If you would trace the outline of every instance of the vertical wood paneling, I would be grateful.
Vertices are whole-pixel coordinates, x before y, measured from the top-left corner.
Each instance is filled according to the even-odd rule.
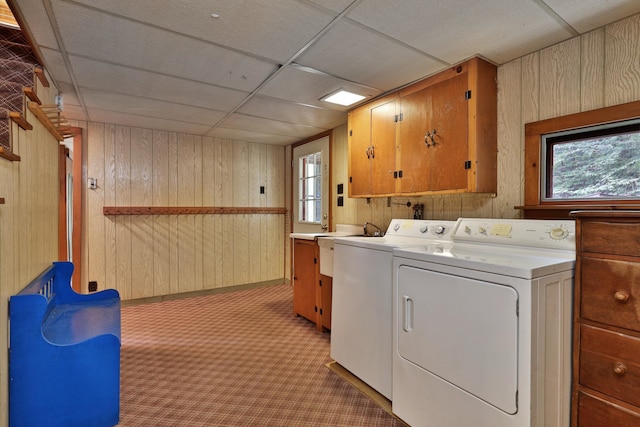
[[[117,287],[123,299],[130,299],[132,295],[131,280],[132,282],[132,253],[131,246],[132,242],[131,227],[131,217],[127,216],[119,216],[115,218],[116,270],[116,279]],[[115,195],[115,199],[116,205],[126,206],[131,204],[131,188],[130,184],[131,174],[131,133],[129,128],[123,127],[116,127],[115,152],[115,168],[116,172]]]
[[[87,149],[87,176],[97,179],[98,185],[96,189],[87,191],[86,231],[87,230],[86,242],[102,242],[102,244],[94,244],[88,245],[88,259],[87,268],[89,281],[97,281],[100,290],[106,287],[105,227],[105,218],[102,213],[102,208],[105,204],[105,142],[104,125],[90,123],[87,132],[92,143]]]
[[[194,244],[194,258],[195,263],[194,276],[194,285],[196,290],[200,290],[204,288],[203,281],[203,272],[204,268],[203,261],[203,215],[196,215],[194,218],[194,231],[195,235]],[[202,160],[203,156],[203,142],[202,137],[197,136],[194,142],[194,161],[195,183],[194,206],[203,206],[203,164]]]
[[[115,126],[111,125],[104,125],[104,141],[105,177],[104,199],[105,205],[116,205],[116,160],[115,153],[116,149],[115,140]],[[105,230],[105,239],[104,243],[105,259],[105,287],[118,289],[118,284],[116,276],[116,217],[107,217],[104,224]],[[101,244],[97,242],[94,244]]]
[[[501,218],[511,218],[516,217],[520,214],[514,209],[514,204],[521,204],[523,200],[523,163],[524,159],[523,140],[522,111],[526,109],[531,111],[530,116],[537,115],[537,103],[532,103],[524,100],[525,96],[520,96],[521,91],[528,98],[535,98],[533,89],[537,83],[536,73],[531,72],[538,67],[531,65],[532,55],[525,60],[517,60],[498,68],[498,79],[500,86],[498,93],[498,150],[500,158],[497,170],[498,183],[497,196],[493,203],[493,211],[489,216]],[[525,63],[529,78],[525,79],[522,76],[525,70]]]
[[[196,290],[195,281],[195,219],[193,215],[182,215],[177,217],[178,229],[178,288],[180,292],[187,292]],[[195,185],[196,181],[195,172],[195,137],[191,135],[179,134],[177,143],[178,145],[178,191],[177,198],[178,206],[194,206],[195,200]]]
[[[606,106],[629,102],[640,99],[640,13],[627,19],[612,24],[606,27],[605,46],[605,82]]]
[[[604,107],[604,77],[605,63],[604,46],[605,34],[604,29],[598,29],[582,36],[581,41],[581,111],[585,111]]]
[[[154,295],[164,295],[170,293],[170,249],[169,216],[154,216],[153,221],[153,240],[154,270],[153,277]],[[169,140],[167,132],[154,132],[152,141],[153,171],[153,188],[152,206],[169,206]]]
[[[523,123],[533,122],[540,120],[540,53],[537,52],[523,57],[521,61],[517,60],[498,68],[498,73],[505,67],[513,67],[513,63],[521,63],[521,75],[512,76],[513,71],[507,72],[504,76],[521,82],[521,88],[515,87],[507,81],[503,85],[503,81],[499,77],[499,89],[498,96],[504,99],[510,98],[517,115],[514,117],[512,112],[504,112],[500,111],[500,104],[498,107],[498,112],[503,115],[512,114],[509,118],[509,122],[503,121],[502,123],[519,126]],[[524,134],[524,129],[520,129],[520,133]],[[520,101],[520,107],[515,103]],[[517,139],[522,142],[522,137]]]
[[[169,238],[168,238],[170,250],[169,259],[169,268],[170,276],[169,285],[170,293],[177,293],[180,291],[179,286],[180,277],[179,264],[179,250],[178,245],[179,241],[178,226],[178,216],[169,216]],[[169,184],[168,198],[169,206],[178,206],[178,159],[180,151],[178,145],[178,135],[174,133],[169,133],[168,143],[169,147],[168,169],[169,180]]]
[[[153,217],[149,215],[131,216],[131,246],[132,254],[135,254],[135,267],[132,262],[131,279],[131,298],[149,297],[154,295],[154,266]],[[148,206],[153,204],[153,152],[152,131],[143,129],[131,128],[131,173],[130,178],[131,204],[135,206]]]
[[[203,289],[210,289],[216,287],[215,268],[216,270],[215,251],[215,216],[207,215],[202,218],[202,285]],[[215,206],[216,172],[216,163],[217,159],[216,152],[216,144],[214,138],[204,137],[202,143],[202,206]]]
[[[544,119],[579,112],[580,108],[580,39],[577,37],[540,51],[540,119]]]

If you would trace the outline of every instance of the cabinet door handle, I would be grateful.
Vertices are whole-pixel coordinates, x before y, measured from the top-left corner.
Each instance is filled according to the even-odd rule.
[[[614,298],[617,302],[622,303],[626,303],[629,299],[630,295],[627,292],[623,291],[616,291],[614,294]]]
[[[628,369],[626,365],[622,362],[616,361],[613,366],[613,371],[616,375],[620,376],[624,376],[626,374]]]

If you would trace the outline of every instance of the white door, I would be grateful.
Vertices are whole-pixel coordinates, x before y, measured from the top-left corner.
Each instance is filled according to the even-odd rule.
[[[329,217],[329,176],[330,172],[329,143],[329,136],[293,148],[293,218],[292,231],[299,233],[317,233],[328,231]]]
[[[457,387],[498,408],[508,414],[515,414],[517,410],[518,370],[518,316],[517,311],[518,293],[511,287],[421,269],[404,265],[398,269],[397,312],[398,354],[404,359],[426,370]]]

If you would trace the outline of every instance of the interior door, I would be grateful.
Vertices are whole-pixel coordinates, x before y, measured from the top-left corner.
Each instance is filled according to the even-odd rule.
[[[329,136],[324,137],[298,146],[293,148],[293,216],[292,231],[299,233],[320,233],[329,230],[329,217],[330,195],[329,181],[330,173],[330,143]],[[316,160],[320,162],[315,167],[310,163]]]
[[[440,378],[509,414],[515,414],[517,410],[518,372],[518,316],[517,311],[518,293],[511,287],[445,274],[404,265],[399,267],[397,295],[398,352],[401,357]]]

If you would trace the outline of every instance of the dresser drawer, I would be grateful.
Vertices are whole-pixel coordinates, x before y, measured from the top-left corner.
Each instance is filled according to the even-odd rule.
[[[609,222],[607,221],[583,221],[581,228],[581,239],[579,243],[579,249],[585,252],[592,252],[610,254],[636,256],[640,256],[640,223]]]
[[[640,427],[640,414],[606,401],[596,398],[581,392],[578,395],[578,427]]]
[[[636,406],[640,406],[640,348],[640,339],[594,327],[581,325],[580,330],[580,384]]]
[[[582,256],[580,260],[580,276],[581,294],[580,317],[632,330],[640,330],[640,263],[616,260],[609,260]]]

